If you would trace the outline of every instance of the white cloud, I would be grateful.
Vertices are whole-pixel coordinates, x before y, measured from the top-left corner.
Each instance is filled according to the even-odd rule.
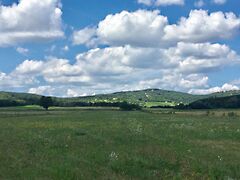
[[[226,3],[228,1],[226,0],[213,0],[213,3],[221,5]]]
[[[180,91],[178,90],[183,91],[191,89],[189,88],[203,87],[207,87],[208,85],[208,78],[209,77],[198,74],[190,74],[185,76],[185,75],[179,73],[173,72],[171,73],[163,74],[163,76],[161,77],[155,77],[155,79],[144,80],[140,81],[138,85],[136,86],[140,89],[153,88],[159,88],[175,90]]]
[[[80,45],[84,44],[88,46],[91,46],[95,44],[94,36],[96,36],[96,30],[95,28],[91,28],[87,27],[83,29],[78,31],[74,31],[72,39],[74,45]]]
[[[12,73],[8,74],[1,72],[0,73],[0,89],[3,90],[7,89],[18,88],[23,87],[29,85],[37,84],[38,82],[34,77],[21,75],[20,74],[16,74]]]
[[[162,6],[177,5],[184,5],[184,0],[138,0],[138,3],[143,4],[149,6]]]
[[[16,50],[17,52],[23,55],[27,55],[29,53],[29,49],[20,47],[19,46]]]
[[[34,0],[20,0],[18,4],[14,4],[11,6],[6,6],[0,5],[0,46],[10,46],[15,45],[20,43],[31,42],[36,42],[50,40],[63,37],[65,35],[61,29],[62,24],[61,19],[62,12],[59,6],[59,0],[40,0],[42,1]]]
[[[221,12],[209,13],[203,10],[192,10],[188,18],[183,18],[176,24],[169,24],[167,17],[160,15],[160,11],[137,10],[139,11],[131,12],[124,11],[114,15],[109,15],[94,28],[86,28],[82,30],[73,32],[73,44],[85,44],[88,46],[94,46],[99,43],[109,46],[102,48],[95,48],[77,55],[75,62],[65,59],[53,57],[48,57],[44,60],[26,60],[15,68],[10,74],[0,73],[0,87],[4,86],[11,87],[31,87],[28,92],[44,94],[50,94],[64,96],[80,96],[84,94],[103,93],[126,90],[133,90],[147,88],[159,88],[185,91],[202,92],[204,93],[208,87],[208,72],[215,71],[227,66],[239,63],[240,59],[238,54],[226,45],[212,42],[222,39],[227,39],[239,32],[240,24],[240,19],[232,13],[225,14]],[[52,45],[52,50],[56,49],[56,45]],[[222,89],[231,88],[226,85]],[[178,33],[177,37],[173,32]]]
[[[236,16],[236,15],[232,13],[214,12],[209,14],[206,10],[194,10],[190,12],[190,13],[188,18],[182,18],[177,25],[170,25],[166,26],[164,40],[174,42],[178,41],[193,42],[197,43],[202,42],[207,42],[215,40],[224,39],[228,39],[232,37],[239,32],[240,24],[240,18]]]
[[[40,86],[36,88],[30,88],[28,92],[28,93],[41,95],[45,95],[52,96],[54,94],[55,88],[54,88],[50,86]]]
[[[159,11],[138,10],[134,12],[123,11],[113,15],[109,15],[99,23],[96,29],[91,29],[92,32],[98,32],[96,33],[88,33],[88,28],[79,31],[81,36],[79,44],[85,44],[87,45],[97,43],[115,46],[120,46],[129,45],[139,47],[167,47],[176,45],[179,42],[191,42],[198,43],[211,42],[223,39],[229,39],[240,32],[240,18],[232,13],[214,12],[209,14],[206,10],[192,10],[187,18],[185,17],[180,18],[180,21],[176,24],[169,24],[167,17],[160,15]]]
[[[240,90],[240,88],[237,86],[230,84],[227,83],[225,84],[221,87],[215,87],[207,89],[193,89],[189,91],[189,93],[196,94],[209,94],[219,92],[223,92],[236,90]]]
[[[208,78],[209,77],[198,74],[189,74],[191,75],[187,75],[184,79],[183,77],[179,82],[181,88],[182,87],[186,89],[200,87],[207,87],[208,82]]]
[[[176,58],[180,59],[180,64],[179,68],[180,72],[187,73],[201,73],[201,72],[205,73],[209,71],[216,70],[227,65],[233,64],[238,62],[239,63],[240,62],[240,58],[236,53],[235,51],[231,50],[228,46],[224,45],[217,44],[203,43],[199,44],[187,43],[178,43],[177,48],[171,48],[173,51],[173,57],[176,56]]]
[[[111,45],[125,45],[127,44],[135,46],[156,46],[161,44],[161,39],[164,35],[164,27],[169,23],[166,17],[159,15],[160,11],[153,11],[139,10],[135,12],[131,12],[123,11],[121,13],[113,15],[108,15],[104,20],[99,23],[97,30],[97,34],[100,40],[104,43]]]
[[[195,7],[200,8],[204,6],[205,4],[206,3],[202,0],[199,0],[195,2],[194,5]]]
[[[83,93],[76,91],[78,90],[68,89],[67,92],[67,96],[70,97],[78,97],[87,96],[88,94],[87,93]]]
[[[17,65],[15,72],[13,73],[18,74],[28,74],[28,75],[32,74],[36,74],[42,70],[44,63],[42,61],[26,60],[25,61],[18,66]]]
[[[167,49],[154,48],[134,47],[128,45],[121,47],[110,47],[101,49],[97,48],[81,54],[77,55],[76,62],[72,63],[66,59],[58,59],[53,57],[43,61],[33,60],[27,60],[20,64],[16,68],[12,73],[3,75],[3,76],[33,78],[31,82],[38,82],[39,78],[45,80],[41,83],[53,86],[57,90],[52,93],[61,92],[67,96],[76,94],[76,96],[86,93],[104,93],[108,88],[111,92],[121,90],[130,90],[145,88],[160,88],[186,91],[197,88],[208,87],[208,77],[207,73],[211,70],[216,70],[224,66],[230,65],[239,62],[239,56],[226,45],[205,43],[201,44],[185,43],[181,42],[175,47]],[[83,87],[79,90],[75,87]],[[62,88],[59,90],[59,85]],[[73,86],[72,89],[68,86]],[[25,81],[23,78],[20,80]],[[70,91],[66,90],[71,89]]]

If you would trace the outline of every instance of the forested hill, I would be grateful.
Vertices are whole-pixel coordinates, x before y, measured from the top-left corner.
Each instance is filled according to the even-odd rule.
[[[4,92],[0,92],[0,107],[8,106],[12,106],[29,105],[38,104],[39,101],[41,96],[40,95],[36,95],[27,93],[22,93]]]
[[[206,95],[194,95],[186,93],[181,92],[171,91],[156,89],[149,89],[145,90],[120,92],[109,94],[82,97],[68,98],[63,98],[53,97],[54,103],[57,106],[79,106],[83,103],[113,103],[127,101],[125,102],[131,103],[138,104],[142,106],[151,107],[172,107],[181,103],[188,104],[199,100],[208,98],[213,97],[226,97],[234,95],[240,95],[240,91],[233,91],[217,93]],[[39,100],[41,96],[32,94],[24,93],[0,92],[0,106],[12,106],[29,105],[33,105],[38,104]]]
[[[206,99],[202,99],[189,104],[187,107],[191,109],[210,109],[227,108],[240,108],[240,95],[232,95],[234,96],[220,97],[211,97]]]

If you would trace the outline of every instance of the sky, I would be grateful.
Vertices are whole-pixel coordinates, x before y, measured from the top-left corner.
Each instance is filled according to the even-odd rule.
[[[30,93],[63,97],[72,97],[142,89],[155,88],[185,92],[195,94],[203,94],[240,89],[240,0],[100,0],[40,0],[0,0],[0,91],[26,92]]]

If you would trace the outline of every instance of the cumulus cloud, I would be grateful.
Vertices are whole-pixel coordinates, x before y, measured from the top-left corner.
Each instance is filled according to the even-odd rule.
[[[166,26],[165,31],[166,33],[163,40],[174,41],[201,42],[206,42],[221,39],[228,39],[232,37],[239,32],[240,24],[240,18],[236,16],[236,15],[232,13],[214,12],[209,14],[207,11],[201,10],[194,10],[190,12],[190,13],[188,18],[182,18],[177,25],[170,25]]]
[[[138,3],[143,4],[149,6],[162,6],[177,5],[184,5],[184,0],[138,0]]]
[[[108,88],[110,92],[121,90],[130,90],[146,88],[160,88],[186,91],[197,88],[208,87],[208,74],[209,70],[215,70],[227,65],[230,65],[239,62],[239,57],[235,52],[225,45],[205,43],[199,44],[181,42],[175,47],[165,49],[150,47],[134,47],[129,45],[118,47],[99,48],[93,49],[83,53],[77,54],[75,63],[70,63],[68,59],[49,58],[45,60],[27,60],[17,66],[15,70],[9,74],[1,74],[2,78],[6,82],[8,77],[13,77],[7,80],[11,81],[15,76],[25,85],[27,77],[31,77],[31,81],[28,81],[31,86],[33,82],[37,82],[43,78],[43,83],[55,88],[54,94],[58,90],[68,96],[70,95],[75,96],[87,93],[104,93]],[[31,92],[41,90],[44,88],[37,89],[34,87]],[[73,90],[77,87],[82,87],[82,90]],[[60,91],[58,86],[62,86]],[[68,87],[73,85],[73,89]],[[26,77],[21,79],[18,77]]]
[[[42,1],[34,0],[20,0],[18,4],[14,3],[13,5],[9,6],[0,5],[0,46],[10,46],[26,42],[35,42],[52,40],[54,39],[63,37],[65,35],[61,29],[62,23],[61,17],[62,13],[61,9],[59,5],[59,0],[40,0]]]
[[[234,63],[239,61],[240,59],[236,52],[230,49],[228,46],[219,44],[202,43],[198,44],[190,43],[178,43],[178,45],[176,49],[175,48],[171,48],[173,51],[174,56],[178,55],[177,56],[176,58],[180,59],[180,61],[179,70],[184,73],[191,73],[189,72],[198,73],[205,73],[209,71],[216,70],[226,65],[234,64]]]
[[[28,92],[29,93],[34,94],[45,95],[52,96],[54,94],[55,88],[54,88],[50,86],[40,86],[36,88],[30,88]]]
[[[73,45],[80,45],[84,44],[88,46],[94,46],[92,45],[96,44],[96,39],[94,39],[94,36],[96,36],[96,30],[95,28],[91,28],[87,27],[78,31],[74,31],[72,39],[73,43]]]
[[[221,87],[215,87],[207,89],[193,89],[189,91],[189,93],[196,94],[203,94],[201,95],[214,93],[221,92],[232,91],[236,90],[240,90],[240,88],[238,86],[226,83],[227,84],[225,84]]]
[[[13,73],[18,74],[26,74],[30,75],[32,74],[36,74],[42,70],[43,66],[44,65],[42,61],[26,60],[25,61],[18,66],[17,65],[15,72]]]
[[[167,17],[160,15],[160,11],[156,10],[155,11],[140,10],[133,12],[123,11],[113,15],[108,15],[104,20],[100,21],[98,25],[95,29],[91,29],[91,34],[88,28],[79,31],[81,36],[79,43],[74,44],[85,44],[87,45],[95,43],[117,46],[130,45],[140,47],[160,47],[173,46],[179,42],[191,42],[198,43],[211,42],[223,39],[228,39],[240,32],[240,18],[233,13],[228,13],[218,12],[208,13],[208,11],[202,10],[192,10],[187,18],[185,17],[180,18],[180,21],[176,24],[169,24]]]
[[[37,79],[33,78],[35,77],[21,75],[13,73],[8,74],[1,72],[0,73],[0,89],[3,90],[8,90],[14,88],[18,88],[30,85],[33,85],[38,83]]]
[[[78,54],[75,61],[53,57],[48,57],[44,60],[26,60],[17,66],[10,74],[0,73],[0,85],[4,84],[9,87],[22,86],[30,87],[29,92],[40,94],[49,94],[65,96],[79,96],[84,94],[103,93],[107,93],[117,91],[142,89],[147,88],[159,88],[193,92],[203,92],[207,90],[209,81],[208,74],[209,72],[218,70],[229,65],[236,64],[240,61],[239,55],[228,46],[220,43],[215,43],[216,40],[226,39],[230,38],[239,32],[240,24],[240,19],[232,13],[225,13],[219,12],[209,13],[203,10],[194,10],[190,12],[189,17],[182,17],[178,23],[174,24],[169,24],[167,17],[160,15],[159,11],[138,10],[134,12],[123,11],[113,15],[109,15],[95,27],[91,28],[87,27],[81,30],[74,32],[72,40],[75,45],[85,44],[94,48]],[[95,47],[99,43],[106,46]],[[222,89],[232,88],[223,86]]]
[[[164,28],[168,23],[167,17],[159,15],[160,12],[157,10],[153,11],[139,10],[134,12],[123,11],[120,13],[113,15],[108,15],[104,20],[99,23],[97,30],[97,34],[102,43],[112,45],[123,45],[127,44],[135,46],[156,46],[161,44],[161,39],[164,35]]]
[[[77,90],[71,89],[67,89],[67,96],[70,97],[77,97],[86,96],[89,94],[85,93],[82,93]]]
[[[165,89],[169,89],[179,91],[183,91],[187,90],[191,88],[202,87],[207,87],[208,85],[208,77],[203,75],[197,74],[193,74],[185,75],[174,72],[170,73],[166,73],[161,76],[162,77],[156,77],[155,75],[155,79],[143,80],[139,81],[138,86],[137,84],[138,89],[154,88],[157,87]]]
[[[18,74],[25,75],[42,76],[48,82],[56,83],[59,82],[64,81],[62,82],[68,81],[69,83],[75,81],[80,82],[84,81],[84,78],[78,79],[77,75],[81,75],[81,74],[83,67],[82,67],[75,65],[70,65],[69,60],[63,59],[51,58],[46,61],[28,60],[24,61],[23,63],[16,67],[16,70],[12,73]]]

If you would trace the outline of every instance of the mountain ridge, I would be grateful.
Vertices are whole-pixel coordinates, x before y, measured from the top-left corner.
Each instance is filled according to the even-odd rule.
[[[189,104],[196,101],[212,97],[225,97],[235,95],[240,95],[240,91],[231,91],[221,92],[204,95],[197,95],[181,92],[170,90],[166,90],[153,88],[151,89],[138,90],[130,91],[125,91],[117,92],[106,94],[99,94],[90,96],[76,97],[56,97],[52,96],[53,99],[56,105],[63,106],[70,106],[74,104],[85,103],[102,103],[100,102],[109,103],[113,103],[126,101],[126,102],[134,104],[138,104],[145,107],[159,107],[157,106],[166,107],[173,107],[179,104]],[[22,93],[12,92],[0,91],[0,102],[7,104],[8,103],[13,106],[16,105],[32,105],[37,104],[42,95],[33,94],[29,93]]]

